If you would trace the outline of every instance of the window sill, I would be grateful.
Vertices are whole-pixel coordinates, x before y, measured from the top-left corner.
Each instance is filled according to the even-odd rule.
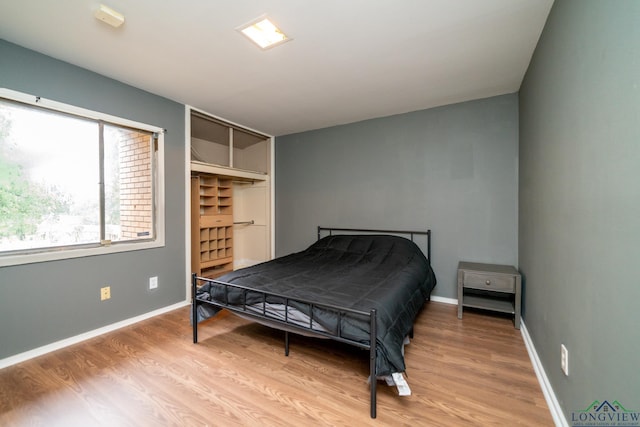
[[[164,247],[165,245],[164,239],[159,238],[153,241],[133,243],[123,243],[106,246],[72,249],[66,248],[62,250],[54,251],[48,251],[36,253],[4,256],[0,256],[0,267],[28,264],[86,257],[103,255],[141,250]]]

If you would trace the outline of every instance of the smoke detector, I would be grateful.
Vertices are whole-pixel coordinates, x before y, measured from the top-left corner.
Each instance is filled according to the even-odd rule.
[[[125,20],[124,15],[112,9],[107,6],[101,4],[94,14],[95,18],[115,28],[119,27],[123,24]]]

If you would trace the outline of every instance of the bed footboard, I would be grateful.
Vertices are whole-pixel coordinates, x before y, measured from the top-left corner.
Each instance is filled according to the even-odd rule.
[[[377,331],[376,310],[372,309],[368,312],[325,304],[321,304],[303,299],[292,298],[287,296],[197,276],[192,274],[192,314],[193,342],[198,343],[198,306],[205,304],[224,309],[259,320],[267,320],[271,326],[285,331],[285,357],[289,352],[289,332],[299,333],[330,339],[364,349],[369,350],[370,409],[371,418],[376,418],[376,364],[377,346],[376,341]],[[350,315],[354,315],[367,318],[369,323],[369,344],[354,340],[342,335],[341,323],[345,317]],[[314,320],[313,313],[316,308],[330,311],[338,315],[338,326],[335,334],[327,330],[321,330],[314,326]],[[198,298],[197,293],[199,286],[207,283],[222,287],[224,296],[221,300],[207,300]],[[310,316],[308,325],[301,324],[299,320],[289,318],[290,308],[294,310],[294,304],[303,304],[310,307]],[[284,301],[284,319],[279,319],[267,314],[267,300],[271,298],[278,298]],[[262,295],[262,312],[252,309],[246,302],[246,292]],[[244,302],[240,304],[231,304],[228,297],[230,290],[239,291],[245,295]]]

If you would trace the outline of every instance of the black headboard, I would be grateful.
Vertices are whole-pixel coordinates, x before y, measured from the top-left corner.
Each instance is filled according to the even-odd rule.
[[[413,243],[415,235],[427,235],[427,259],[431,265],[431,230],[421,231],[392,230],[363,229],[331,227],[327,227],[317,226],[317,232],[318,240],[320,240],[322,232],[324,231],[328,232],[328,235],[332,235],[334,231],[345,232],[370,233],[391,234],[397,234],[409,236]]]

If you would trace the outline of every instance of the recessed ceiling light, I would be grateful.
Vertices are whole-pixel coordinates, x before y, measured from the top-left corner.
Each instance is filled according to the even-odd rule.
[[[261,48],[263,49],[267,49],[291,40],[288,36],[284,33],[266,17],[263,16],[250,23],[237,28],[238,30]]]

